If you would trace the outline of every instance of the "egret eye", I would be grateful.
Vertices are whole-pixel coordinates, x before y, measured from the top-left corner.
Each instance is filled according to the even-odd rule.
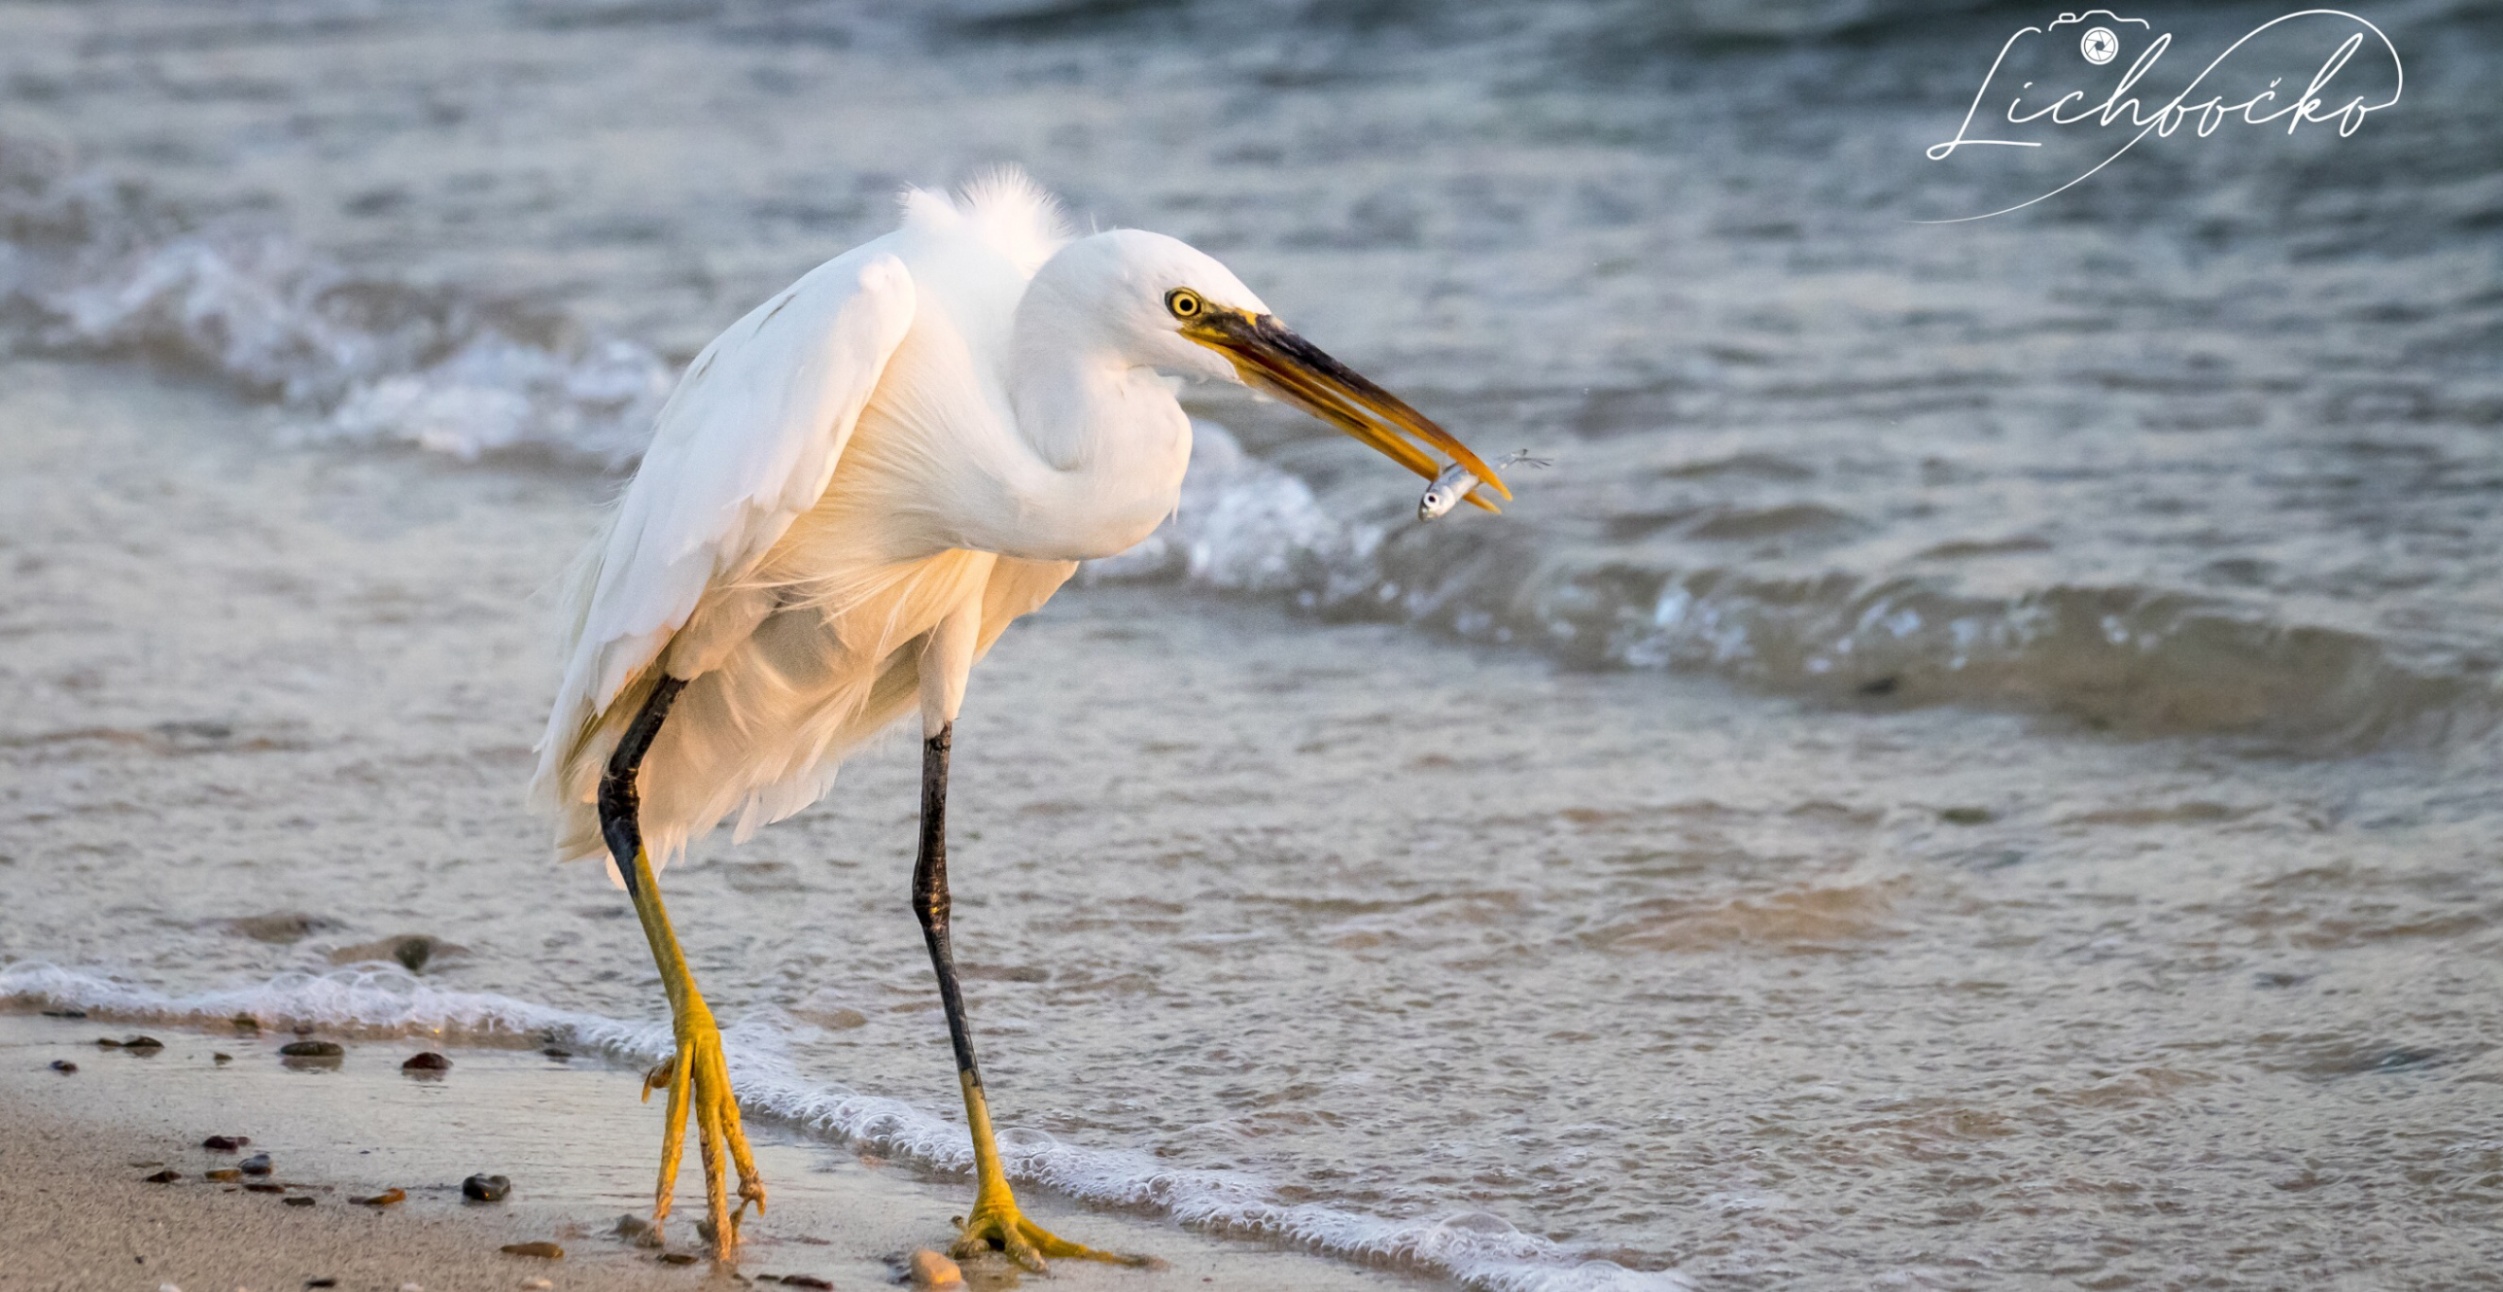
[[[1170,313],[1178,319],[1189,320],[1202,314],[1206,308],[1203,299],[1195,292],[1186,288],[1176,288],[1165,295],[1165,303]]]

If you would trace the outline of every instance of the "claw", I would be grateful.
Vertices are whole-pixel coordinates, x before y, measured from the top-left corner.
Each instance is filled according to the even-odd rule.
[[[766,1192],[745,1139],[718,1033],[708,1014],[696,1014],[680,1023],[677,1054],[645,1074],[645,1094],[664,1085],[669,1093],[662,1159],[655,1195],[653,1222],[656,1235],[673,1204],[677,1169],[682,1159],[688,1116],[694,1114],[705,1181],[707,1220],[698,1228],[717,1258],[728,1259],[737,1247],[739,1225],[751,1202],[761,1215],[765,1210]],[[739,1177],[738,1206],[730,1207],[726,1176],[734,1166]]]
[[[1165,1268],[1165,1262],[1151,1256],[1110,1252],[1062,1239],[1024,1217],[1012,1198],[1004,1201],[978,1201],[972,1216],[963,1223],[960,1235],[949,1251],[952,1257],[961,1260],[975,1258],[992,1251],[1002,1252],[1017,1265],[1033,1273],[1048,1273],[1048,1258],[1095,1261],[1149,1269]]]

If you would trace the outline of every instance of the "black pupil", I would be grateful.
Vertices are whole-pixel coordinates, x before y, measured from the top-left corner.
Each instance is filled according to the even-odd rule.
[[[1198,308],[1198,300],[1194,297],[1186,294],[1177,296],[1174,305],[1175,311],[1180,314],[1187,315],[1196,313]]]

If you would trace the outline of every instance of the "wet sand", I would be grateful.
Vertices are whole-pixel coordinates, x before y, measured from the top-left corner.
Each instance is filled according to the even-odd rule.
[[[638,1075],[586,1056],[557,1061],[537,1051],[453,1049],[454,1067],[439,1076],[403,1076],[400,1061],[426,1047],[416,1041],[350,1042],[338,1063],[289,1063],[276,1050],[293,1036],[223,1035],[149,1027],[162,1051],[99,1049],[95,1038],[136,1035],[129,1024],[0,1013],[0,1287],[36,1290],[298,1288],[328,1277],[341,1289],[495,1289],[543,1277],[559,1288],[683,1289],[802,1274],[848,1289],[894,1283],[913,1248],[944,1243],[966,1200],[966,1184],[803,1138],[768,1121],[751,1127],[772,1210],[748,1222],[736,1266],[663,1263],[659,1254],[614,1232],[621,1214],[645,1215],[659,1103],[637,1114]],[[1041,1191],[1029,1191],[1028,1210],[1049,1228],[1166,1259],[1169,1269],[1149,1272],[1061,1263],[1048,1285],[1077,1292],[1157,1292],[1212,1283],[1233,1288],[1360,1289],[1400,1286],[1403,1281],[1256,1244],[1216,1242],[1147,1218],[1080,1210]],[[285,1194],[253,1193],[203,1176],[264,1151]],[[696,1253],[693,1221],[702,1214],[691,1148],[669,1250]],[[471,1173],[506,1174],[513,1192],[497,1205],[465,1202],[459,1183]],[[997,1261],[967,1268],[972,1287],[1011,1287],[1022,1277]],[[562,1260],[503,1254],[503,1245],[555,1241]],[[250,1136],[241,1154],[202,1149],[210,1134]],[[352,1202],[394,1188],[407,1200],[381,1209]],[[154,1184],[144,1178],[166,1168],[183,1178]]]

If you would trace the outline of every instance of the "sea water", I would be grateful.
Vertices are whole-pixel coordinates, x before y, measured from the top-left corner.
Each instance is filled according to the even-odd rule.
[[[959,733],[954,819],[960,955],[1014,1170],[1076,1196],[1484,1287],[2475,1285],[2503,1265],[2496,631],[2503,616],[2498,272],[2493,18],[2465,3],[2386,14],[2413,96],[2354,135],[2151,154],[2033,214],[1940,229],[1920,148],[1947,135],[2012,10],[1803,2],[1743,6],[1409,7],[145,4],[0,9],[0,680],[0,993],[180,1020],[233,1015],[494,1043],[555,1033],[634,1062],[666,1047],[659,990],[623,899],[590,869],[557,870],[518,798],[553,676],[545,593],[628,468],[679,363],[757,298],[891,222],[896,189],[1020,162],[1092,222],[1161,228],[1220,255],[1302,331],[1487,451],[1553,456],[1501,516],[1414,523],[1415,480],[1280,408],[1207,391],[1179,516],[1009,635],[977,677]],[[917,768],[908,740],[858,760],[819,809],[668,873],[672,907],[757,1111],[941,1168],[966,1160],[942,1024],[906,899]],[[2228,37],[2273,12],[2210,5],[2184,31]]]

